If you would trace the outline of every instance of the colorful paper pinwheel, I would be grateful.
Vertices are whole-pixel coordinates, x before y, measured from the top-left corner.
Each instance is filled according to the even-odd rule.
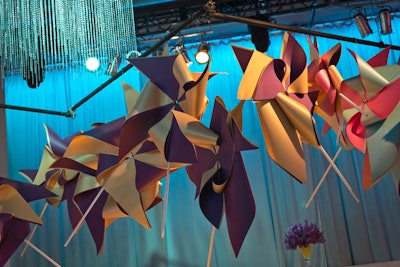
[[[132,156],[120,162],[117,155],[113,152],[119,143],[119,134],[122,125],[119,119],[106,124],[102,124],[86,133],[75,137],[70,144],[77,148],[66,149],[70,153],[83,153],[94,154],[98,160],[98,164],[92,169],[81,163],[70,158],[61,158],[52,164],[51,168],[73,171],[88,176],[84,179],[77,179],[75,189],[71,192],[70,199],[81,212],[79,218],[75,218],[72,222],[74,231],[70,238],[78,231],[82,223],[86,220],[99,253],[103,247],[104,231],[116,218],[130,216],[149,229],[149,226],[144,211],[150,208],[156,203],[160,201],[158,194],[158,180],[165,176],[165,170],[146,164],[146,160],[155,159],[153,151],[157,148],[152,144],[143,147],[136,157]],[[141,192],[138,192],[135,182],[136,176],[143,177],[144,181],[140,185]],[[97,142],[98,146],[86,145],[87,141],[90,145]],[[101,148],[105,148],[105,153],[101,153]],[[139,169],[143,174],[136,175]],[[140,156],[146,159],[140,161]],[[148,152],[148,155],[143,155]]]
[[[328,130],[332,128],[338,136],[338,138],[343,148],[350,149],[354,147],[348,143],[343,133],[344,127],[343,109],[342,111],[341,100],[343,95],[339,92],[340,85],[343,79],[336,67],[341,55],[341,44],[339,43],[333,47],[322,56],[319,55],[317,44],[316,42],[310,44],[311,63],[308,67],[309,84],[311,84],[310,91],[318,91],[317,105],[315,107],[314,112],[323,118],[325,120],[321,134],[325,134]]]
[[[262,53],[237,47],[233,47],[236,56],[244,72],[238,91],[238,99],[255,99],[268,152],[273,160],[301,183],[306,183],[306,167],[303,153],[302,140],[316,147],[320,147],[314,128],[314,124],[311,112],[313,108],[315,99],[310,98],[308,91],[308,85],[305,53],[300,46],[291,35],[286,34],[283,47],[282,59],[274,59]],[[313,93],[312,97],[317,96]]]
[[[386,65],[388,53],[388,47],[367,62],[360,58],[357,54],[350,50],[351,53],[356,60],[359,67],[360,75],[344,81],[341,86],[341,92],[358,105],[363,112],[362,113],[355,109],[350,107],[344,113],[346,121],[346,134],[351,143],[359,150],[364,153],[363,189],[369,189],[374,185],[387,173],[394,168],[399,157],[400,139],[400,93],[399,89],[400,85],[400,65]],[[398,177],[394,177],[397,181],[398,184]]]
[[[227,111],[222,100],[218,96],[215,101],[210,127],[214,131],[219,135],[219,139],[218,146],[209,149],[197,147],[198,158],[198,162],[186,168],[188,175],[197,188],[196,197],[200,195],[199,200],[202,212],[215,228],[219,228],[224,213],[226,214],[226,218],[230,240],[236,257],[239,252],[245,237],[251,225],[255,215],[255,205],[247,175],[240,151],[256,149],[257,147],[244,138],[238,125],[232,115],[232,113]]]
[[[0,266],[4,265],[25,239],[29,235],[30,229],[29,223],[42,224],[41,220],[34,210],[29,206],[28,202],[47,198],[54,197],[54,194],[43,188],[35,185],[0,177],[0,248]]]
[[[233,47],[244,74],[238,92],[239,99],[247,100],[251,98],[255,100],[268,152],[271,158],[280,166],[301,183],[306,183],[307,178],[306,167],[302,145],[303,141],[318,149],[329,162],[358,203],[359,201],[347,181],[325,150],[320,144],[314,126],[313,110],[319,91],[308,92],[308,75],[306,63],[306,56],[302,48],[291,35],[285,33],[283,44],[281,59],[274,59],[259,52]]]
[[[149,138],[153,141],[169,162],[192,163],[196,162],[196,156],[193,141],[205,142],[207,146],[215,144],[216,136],[198,121],[204,112],[206,100],[205,93],[207,82],[210,76],[208,63],[203,73],[190,73],[181,55],[174,55],[161,57],[132,59],[129,61],[148,77],[149,81],[143,89],[121,132],[120,147],[120,160],[126,157],[139,144]],[[186,149],[175,150],[171,148],[177,144]]]

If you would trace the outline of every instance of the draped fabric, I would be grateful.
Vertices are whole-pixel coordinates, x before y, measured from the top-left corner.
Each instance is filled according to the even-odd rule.
[[[236,259],[230,244],[225,219],[216,233],[210,266],[305,266],[299,252],[284,249],[284,233],[292,223],[308,220],[317,224],[325,234],[326,243],[314,246],[310,260],[316,266],[340,266],[396,260],[400,260],[400,205],[399,196],[390,176],[386,176],[369,191],[363,191],[361,184],[363,154],[358,151],[342,151],[335,162],[361,201],[356,202],[332,169],[309,207],[304,206],[329,164],[320,151],[305,144],[305,155],[307,163],[307,184],[300,184],[274,163],[267,154],[255,105],[250,101],[245,101],[243,113],[243,134],[260,149],[242,152],[256,206],[256,215],[239,254]],[[162,209],[160,204],[147,212],[152,229],[148,231],[130,218],[118,219],[106,231],[103,253],[98,255],[86,224],[65,248],[64,243],[72,231],[64,202],[59,208],[49,207],[43,217],[43,222],[32,240],[34,244],[63,266],[158,266],[197,267],[206,265],[212,226],[202,214],[195,196],[195,187],[188,178],[185,170],[181,169],[171,174],[165,239],[160,237]],[[38,169],[46,138],[43,123],[47,124],[63,138],[79,130],[88,131],[94,122],[108,122],[125,115],[126,111],[121,80],[140,90],[146,79],[133,67],[120,78],[77,109],[75,118],[12,110],[6,111],[9,178],[19,180],[23,179],[17,172],[22,169]],[[70,71],[56,70],[46,73],[44,81],[38,89],[29,89],[22,77],[12,76],[5,78],[6,104],[60,111],[65,111],[110,77],[103,74],[95,74],[77,69]],[[236,95],[242,72],[230,45],[254,48],[248,36],[211,41],[211,71],[222,72],[210,80],[207,89],[207,95],[210,101],[202,121],[209,127],[211,111],[215,97],[220,95],[229,110],[234,108],[238,102]],[[31,248],[20,258],[21,247],[10,260],[10,266],[53,266]],[[360,36],[355,24],[338,22],[334,25],[319,25],[315,30],[351,37]],[[396,16],[392,21],[394,34],[380,35],[373,23],[374,34],[365,39],[396,45],[400,44],[400,19]],[[333,131],[321,136],[323,120],[316,116],[316,129],[322,145],[332,158],[339,148]],[[358,74],[357,66],[347,49],[343,49],[338,68],[345,79]],[[342,42],[343,47],[353,50],[366,60],[382,49],[358,44]],[[272,57],[279,58],[282,44],[282,32],[270,33],[271,44],[267,52]],[[317,37],[321,55],[340,41]],[[307,35],[293,34],[308,54]],[[390,51],[389,64],[396,63],[400,55],[399,51]],[[33,206],[39,214],[45,202],[37,202]],[[190,57],[195,53],[196,43],[187,47]],[[200,71],[204,67],[193,64],[190,71]]]

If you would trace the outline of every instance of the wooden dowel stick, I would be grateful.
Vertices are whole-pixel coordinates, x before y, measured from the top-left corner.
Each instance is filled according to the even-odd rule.
[[[61,265],[60,265],[51,258],[45,253],[29,241],[25,239],[24,242],[29,246],[32,248],[47,260],[55,266],[57,267],[61,267]]]
[[[164,200],[163,207],[162,222],[161,237],[164,238],[165,236],[166,219],[167,213],[168,195],[169,191],[170,177],[170,161],[169,163],[168,161],[167,166],[166,183],[164,193]]]
[[[317,186],[314,190],[311,196],[306,205],[306,208],[308,208],[316,194],[325,179],[326,178],[329,171],[332,167],[332,164],[329,164],[329,165],[324,173]],[[342,147],[340,147],[336,153],[333,159],[331,160],[334,162],[336,160],[340,153],[342,149]]]
[[[347,97],[344,94],[340,93],[340,95],[344,100],[355,108],[361,113],[363,114],[364,112],[360,107]]]
[[[84,221],[94,206],[101,195],[104,191],[104,190],[103,186],[101,189],[95,197],[88,208],[84,214],[81,218],[77,225],[67,240],[64,245],[64,247],[67,247],[75,234],[78,232]]]
[[[212,254],[214,241],[216,228],[215,229],[215,225],[214,227],[213,225],[210,239],[209,249],[208,254],[207,267],[210,267]]]
[[[323,154],[325,157],[329,162],[332,166],[335,171],[341,179],[344,184],[348,189],[350,193],[351,193],[353,197],[356,201],[358,203],[360,202],[358,198],[353,191],[351,187],[348,183],[344,176],[343,175],[332,160],[322,146],[320,146],[320,149]]]
[[[30,234],[27,240],[28,241],[30,242],[32,239],[39,225],[37,224],[36,223]],[[40,218],[41,219],[42,219],[47,208],[49,204],[46,202],[42,209],[42,210],[39,216]],[[23,257],[29,245],[26,243],[20,255],[20,257]]]

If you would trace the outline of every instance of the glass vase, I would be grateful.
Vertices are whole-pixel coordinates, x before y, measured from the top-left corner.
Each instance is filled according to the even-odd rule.
[[[305,262],[307,267],[310,266],[311,266],[310,259],[312,244],[307,245],[309,246],[303,247],[298,247],[298,249],[301,253]]]

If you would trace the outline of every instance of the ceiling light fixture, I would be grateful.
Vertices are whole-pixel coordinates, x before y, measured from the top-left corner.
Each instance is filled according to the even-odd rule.
[[[118,72],[118,69],[121,63],[121,57],[122,56],[118,55],[112,58],[111,59],[108,65],[106,72],[106,74],[113,76],[114,75]]]
[[[359,11],[354,15],[354,19],[357,26],[363,38],[370,34],[372,34],[372,30],[365,15],[360,11]]]
[[[390,9],[385,7],[381,9],[379,13],[379,17],[381,29],[382,34],[387,34],[392,33],[391,18]]]
[[[98,59],[95,57],[90,57],[86,60],[85,65],[87,69],[88,70],[92,72],[96,72],[99,68],[100,67],[100,63]]]
[[[195,58],[198,63],[200,64],[204,64],[208,62],[210,58],[209,52],[210,48],[210,46],[208,42],[204,41],[199,45],[197,53],[195,54]]]
[[[193,63],[190,59],[185,48],[183,44],[179,43],[177,44],[176,44],[173,50],[175,54],[181,54],[186,63],[187,66],[189,66],[193,64]]]
[[[249,32],[251,36],[251,40],[253,44],[254,44],[257,51],[263,52],[263,53],[267,51],[270,44],[269,33],[268,29],[264,27],[255,26],[249,24],[248,27]],[[269,22],[269,16],[266,14],[261,14],[251,17],[253,19]]]

